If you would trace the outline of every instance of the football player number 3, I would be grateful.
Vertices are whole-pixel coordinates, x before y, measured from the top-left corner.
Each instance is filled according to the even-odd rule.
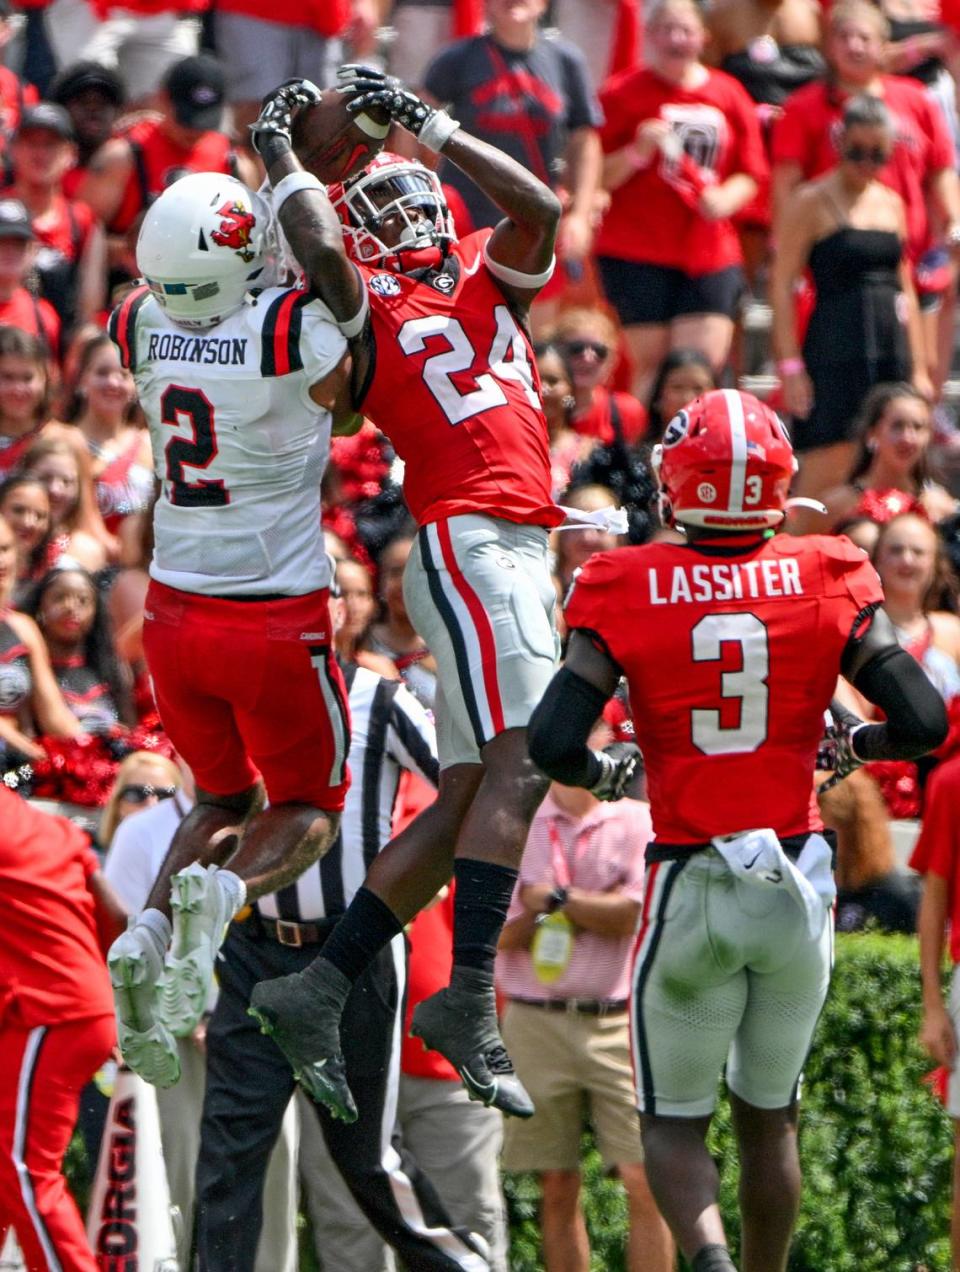
[[[402,325],[397,336],[401,349],[409,357],[428,349],[427,341],[432,337],[441,338],[447,346],[425,358],[422,368],[424,381],[451,425],[456,425],[484,411],[508,404],[500,381],[514,381],[519,383],[531,404],[536,407],[540,405],[527,352],[526,341],[506,305],[497,305],[495,309],[496,330],[485,364],[489,369],[477,374],[471,373],[477,358],[477,352],[459,320],[439,315],[427,316],[409,320]]]
[[[222,480],[186,480],[184,468],[207,469],[218,453],[213,405],[202,391],[174,385],[167,388],[161,398],[161,420],[174,428],[191,427],[192,439],[180,436],[171,439],[165,448],[166,468],[170,502],[181,507],[209,507],[229,505],[230,496]]]
[[[764,742],[767,737],[769,652],[767,630],[763,622],[751,613],[709,614],[699,621],[692,630],[692,657],[695,662],[715,662],[722,658],[724,644],[734,643],[740,647],[741,663],[739,670],[723,671],[720,676],[722,699],[739,703],[739,723],[728,728],[723,723],[720,709],[693,709],[692,714],[692,739],[695,746],[706,755],[752,752]]]

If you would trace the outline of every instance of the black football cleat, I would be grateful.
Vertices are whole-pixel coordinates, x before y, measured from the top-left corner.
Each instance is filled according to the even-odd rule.
[[[532,1117],[536,1109],[517,1075],[499,1033],[492,991],[482,995],[459,988],[446,987],[420,1003],[414,1010],[410,1034],[422,1039],[426,1047],[443,1055],[458,1072],[471,1099],[499,1109],[507,1115],[523,1118]]]
[[[306,983],[301,972],[257,983],[252,992],[249,1014],[259,1022],[262,1032],[271,1037],[289,1061],[296,1079],[316,1102],[325,1106],[334,1118],[349,1123],[357,1121],[358,1111],[346,1079],[345,1063],[340,1048],[340,1004],[318,993],[315,986]]]

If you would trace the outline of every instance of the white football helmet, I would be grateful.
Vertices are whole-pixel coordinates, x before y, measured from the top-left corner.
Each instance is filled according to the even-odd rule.
[[[142,222],[136,249],[138,268],[164,311],[179,325],[194,328],[212,326],[240,308],[249,289],[263,272],[264,252],[271,229],[271,212],[267,202],[229,174],[197,173],[184,176],[168,187],[153,203]]]

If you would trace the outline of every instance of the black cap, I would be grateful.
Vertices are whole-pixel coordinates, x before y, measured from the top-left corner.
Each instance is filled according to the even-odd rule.
[[[186,58],[173,65],[162,84],[171,100],[175,121],[182,126],[203,131],[219,129],[222,121],[225,93],[225,77],[220,63],[213,56],[201,55]]]
[[[124,85],[119,75],[112,69],[94,61],[81,61],[64,68],[54,79],[48,88],[48,99],[63,106],[80,94],[91,89],[100,92],[118,106],[123,105],[125,98]]]
[[[11,238],[31,240],[35,237],[30,217],[23,203],[18,199],[0,199],[0,239]]]
[[[67,112],[62,106],[49,102],[42,102],[24,109],[16,129],[17,136],[28,130],[44,130],[54,133],[64,140],[72,141],[74,137],[72,122]]]

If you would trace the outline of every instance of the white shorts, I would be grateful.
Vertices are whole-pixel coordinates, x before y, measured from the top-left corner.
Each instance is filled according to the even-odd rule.
[[[236,13],[215,12],[215,28],[218,53],[230,73],[227,78],[227,99],[232,102],[258,102],[279,84],[290,78],[308,78],[321,88],[332,86],[343,52],[343,42],[338,38],[326,38],[306,26],[293,26]]]
[[[390,72],[414,90],[422,86],[426,69],[437,54],[453,41],[453,7],[444,8],[414,4],[406,4],[394,9],[390,21],[396,33],[395,40],[389,51]]]
[[[554,674],[560,652],[555,619],[556,593],[549,569],[547,532],[543,527],[517,524],[481,515],[461,515],[423,526],[406,565],[403,584],[405,605],[412,623],[436,659],[438,688],[434,707],[441,769],[460,763],[479,763],[482,746],[509,728],[525,726]]]
[[[957,1037],[960,1038],[960,963],[953,968],[949,997],[948,1009]],[[950,1116],[956,1119],[960,1119],[960,1059],[958,1059],[948,1081],[946,1107]]]
[[[158,88],[166,72],[175,63],[198,52],[199,24],[196,19],[181,17],[172,10],[150,16],[124,9],[122,5],[111,6],[103,20],[97,18],[87,0],[54,0],[43,15],[45,28],[57,67],[68,66],[79,60],[91,60],[119,71],[131,100],[139,100],[148,96]]]
[[[828,990],[832,964],[833,924],[829,914],[817,939],[808,936],[805,915],[796,900],[781,888],[762,889],[737,880],[716,849],[708,848],[682,860],[650,863],[633,974],[631,1029],[639,1111],[652,1115],[694,1117],[710,1116],[716,1104],[718,1081],[725,1065],[727,1087],[748,1104],[764,1109],[785,1108],[797,1098],[802,1067]]]

